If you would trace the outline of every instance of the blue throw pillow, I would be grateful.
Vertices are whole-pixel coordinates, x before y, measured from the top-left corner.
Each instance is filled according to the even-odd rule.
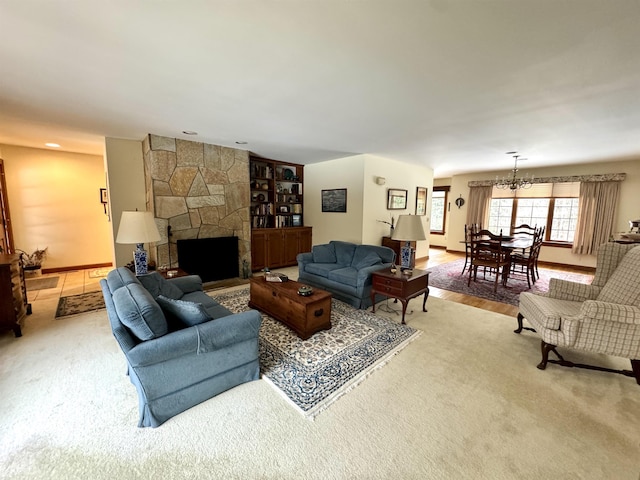
[[[153,298],[149,292],[141,285],[137,283],[132,283],[119,288],[114,292],[112,297],[115,309],[119,319],[137,338],[143,341],[150,340],[165,335],[168,330],[168,325],[162,310],[159,305]]]
[[[356,264],[352,266],[358,270],[371,266],[379,264],[382,264],[382,260],[378,254],[374,252],[370,252],[360,260],[358,260]]]
[[[158,272],[153,272],[149,274],[141,275],[137,277],[140,282],[151,294],[156,299],[161,295],[168,298],[175,299],[180,299],[184,294],[184,292],[170,281],[166,279]]]
[[[192,302],[168,298],[160,294],[156,300],[164,312],[172,316],[187,326],[193,326],[213,319],[212,318],[201,303]]]
[[[336,258],[335,251],[333,245],[329,244],[330,245],[320,245],[314,246],[312,250],[313,260],[314,263],[336,263]]]

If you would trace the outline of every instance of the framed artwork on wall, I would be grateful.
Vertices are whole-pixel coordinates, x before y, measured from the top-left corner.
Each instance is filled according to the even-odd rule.
[[[426,187],[416,187],[416,204],[415,215],[423,216],[426,215],[427,190]]]
[[[329,212],[346,213],[347,209],[347,188],[342,189],[338,189],[322,190],[321,193],[322,212]]]
[[[388,199],[387,210],[399,210],[406,209],[407,205],[407,190],[401,189],[388,189]]]

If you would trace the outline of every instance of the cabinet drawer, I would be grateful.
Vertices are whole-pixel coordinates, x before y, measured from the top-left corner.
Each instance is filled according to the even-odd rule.
[[[382,277],[374,276],[373,281],[373,288],[378,291],[388,293],[392,296],[395,295],[402,295],[403,290],[403,286],[401,281],[396,280]]]

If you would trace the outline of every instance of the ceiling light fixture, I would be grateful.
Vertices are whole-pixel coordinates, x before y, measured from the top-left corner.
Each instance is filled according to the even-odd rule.
[[[183,134],[188,135],[198,135],[198,133],[194,131],[186,130],[182,131]]]
[[[517,166],[518,160],[520,156],[514,151],[512,152],[506,152],[507,155],[512,155],[514,159],[514,167],[511,173],[511,177],[504,177],[500,180],[497,175],[493,185],[500,189],[509,189],[513,192],[519,189],[526,189],[531,187],[534,180],[533,176],[529,177],[528,174],[521,178],[517,178],[517,174],[518,170]],[[519,159],[523,161],[527,159]]]
[[[235,141],[236,144],[241,145],[245,145],[249,143],[246,141]]]
[[[56,148],[60,148],[60,145],[56,143],[47,143],[45,144],[47,147]]]

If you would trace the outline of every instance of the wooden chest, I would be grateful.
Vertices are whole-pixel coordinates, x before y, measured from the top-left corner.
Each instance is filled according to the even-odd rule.
[[[305,340],[318,331],[331,328],[331,293],[314,288],[312,295],[304,297],[298,294],[297,290],[302,284],[294,281],[282,282],[267,282],[263,276],[250,278],[250,297],[249,306],[259,310],[280,321],[295,331],[299,337]]]

